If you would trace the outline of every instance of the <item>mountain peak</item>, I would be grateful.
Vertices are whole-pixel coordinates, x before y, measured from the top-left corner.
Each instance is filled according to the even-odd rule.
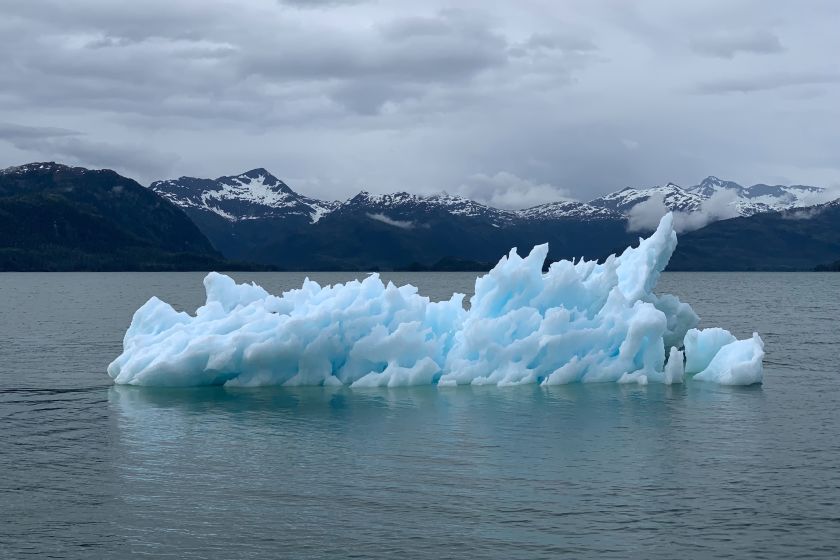
[[[238,175],[232,176],[224,176],[216,179],[217,183],[253,191],[258,194],[267,189],[275,192],[290,196],[300,196],[283,182],[264,168],[255,168]]]
[[[240,174],[239,177],[247,177],[251,178],[256,179],[260,177],[273,178],[277,179],[269,172],[265,168],[259,167],[260,168],[255,168]]]
[[[355,195],[348,199],[348,202],[352,203],[354,202],[358,203],[370,200],[372,196],[370,192],[366,190],[362,190]]]
[[[158,181],[152,184],[150,188],[185,209],[214,213],[229,221],[250,220],[264,218],[290,218],[315,222],[335,205],[334,203],[315,200],[298,194],[282,181],[263,168],[255,168],[237,175],[225,176],[214,179],[201,179],[189,177],[182,177],[176,180]]]
[[[710,175],[701,181],[700,184],[688,188],[687,191],[695,193],[705,198],[709,198],[717,192],[722,191],[734,191],[740,195],[744,193],[744,187],[733,181],[720,179],[719,177]]]

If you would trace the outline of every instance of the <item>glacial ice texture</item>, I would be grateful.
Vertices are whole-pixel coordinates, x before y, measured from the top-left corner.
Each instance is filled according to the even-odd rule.
[[[696,330],[699,319],[689,305],[670,295],[657,295],[652,292],[677,243],[670,213],[649,238],[600,264],[594,261],[555,261],[546,273],[541,270],[548,251],[547,245],[536,246],[527,257],[520,257],[514,249],[487,274],[476,280],[474,295],[465,310],[462,294],[454,294],[449,301],[433,302],[417,293],[416,287],[384,284],[376,273],[362,280],[323,287],[307,279],[301,287],[274,297],[256,284],[237,284],[227,276],[211,272],[204,280],[207,301],[191,316],[154,297],[136,311],[124,338],[123,353],[108,366],[108,373],[116,383],[150,386],[182,386],[343,385],[369,387],[436,384],[440,387],[463,385],[565,384],[574,382],[681,383],[686,377],[725,384],[750,384],[762,382],[763,343],[758,335],[740,341],[723,329]]]

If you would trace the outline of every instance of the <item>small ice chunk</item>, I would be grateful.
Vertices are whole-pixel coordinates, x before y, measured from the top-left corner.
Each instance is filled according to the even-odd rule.
[[[671,347],[669,357],[664,369],[664,377],[663,382],[668,385],[673,384],[682,383],[684,378],[684,353],[675,347]]]
[[[694,380],[711,381],[726,385],[748,385],[761,383],[763,379],[763,371],[762,362],[764,355],[763,342],[758,333],[754,333],[751,339],[736,340],[722,347],[715,355],[707,367],[702,371],[694,376]]]

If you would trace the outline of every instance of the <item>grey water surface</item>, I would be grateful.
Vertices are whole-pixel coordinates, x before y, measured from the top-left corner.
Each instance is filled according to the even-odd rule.
[[[703,317],[703,326],[724,326],[742,337],[759,330],[766,344],[765,385],[735,388],[692,382],[673,387],[606,384],[553,387],[408,388],[367,390],[295,388],[161,390],[113,386],[104,369],[118,353],[133,311],[153,294],[190,312],[204,300],[200,273],[0,273],[0,558],[433,558],[840,558],[840,273],[667,273],[658,291],[677,294]],[[435,300],[471,290],[474,273],[397,273],[384,275],[398,283],[411,282]],[[237,273],[237,279],[255,280],[274,293],[300,285],[303,273]],[[351,279],[352,273],[313,273],[311,278],[326,283]]]

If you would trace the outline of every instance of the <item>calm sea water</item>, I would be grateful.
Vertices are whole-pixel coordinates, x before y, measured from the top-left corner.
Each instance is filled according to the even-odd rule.
[[[666,274],[659,287],[693,304],[707,326],[721,325],[743,337],[758,329],[767,346],[764,386],[733,389],[694,382],[675,387],[599,385],[438,390],[432,387],[353,391],[345,389],[161,390],[112,386],[104,368],[120,352],[122,336],[134,310],[153,294],[190,311],[203,301],[200,273],[6,274],[0,281],[0,558],[85,558],[166,557],[179,558],[743,558],[840,558],[840,330],[840,274]],[[412,282],[435,299],[472,288],[472,273],[388,274],[395,282]],[[238,279],[254,279],[274,292],[299,285],[303,275],[286,273],[236,274]],[[347,280],[348,274],[312,274],[319,281]]]

